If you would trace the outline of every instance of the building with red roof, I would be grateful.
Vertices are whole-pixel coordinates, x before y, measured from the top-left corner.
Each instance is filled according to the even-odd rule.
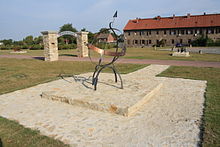
[[[220,39],[220,14],[208,14],[204,13],[203,15],[192,15],[188,14],[185,16],[177,16],[173,15],[172,17],[162,17],[158,16],[154,18],[150,18],[144,19],[137,18],[133,20],[129,20],[124,29],[124,34],[126,38],[126,43],[128,47],[142,47],[147,46],[160,45],[162,41],[165,46],[175,46],[177,43],[190,45],[192,41],[196,39],[202,35],[206,35],[215,41]]]

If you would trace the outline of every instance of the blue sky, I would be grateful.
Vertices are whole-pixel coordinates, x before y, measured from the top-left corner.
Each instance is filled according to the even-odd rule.
[[[118,10],[118,17],[115,22],[115,26],[122,30],[125,25],[129,19],[133,19],[137,17],[142,18],[151,18],[159,15],[163,17],[167,16],[171,16],[174,14],[178,16],[182,15],[186,15],[188,13],[194,14],[213,13],[220,13],[220,0],[151,0],[0,0],[0,40],[4,39],[8,39],[21,40],[28,35],[39,36],[41,31],[48,30],[53,30],[58,31],[60,26],[67,23],[72,23],[74,27],[78,30],[85,28],[90,31],[97,32],[100,28],[108,26],[108,22],[111,21],[113,15],[116,10]]]

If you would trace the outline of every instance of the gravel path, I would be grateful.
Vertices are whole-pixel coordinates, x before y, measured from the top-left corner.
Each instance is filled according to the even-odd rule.
[[[154,77],[159,73],[168,68],[170,66],[158,65],[150,65],[148,67],[126,75],[122,75],[123,79],[139,82],[139,85],[144,85],[148,82],[159,81],[163,82],[163,86],[158,93],[147,102],[135,115],[128,117],[123,116],[106,112],[102,112],[89,109],[82,107],[74,106],[60,102],[40,98],[43,91],[56,90],[60,88],[65,88],[64,84],[73,78],[63,79],[39,85],[25,89],[2,95],[0,95],[0,115],[9,119],[15,120],[26,127],[28,127],[39,130],[42,134],[50,136],[72,145],[81,147],[86,146],[93,147],[131,147],[136,146],[140,147],[153,146],[169,146],[173,147],[180,146],[197,146],[200,141],[199,135],[200,133],[200,123],[203,112],[204,96],[206,85],[206,81],[191,80],[176,78]],[[101,90],[103,85],[109,87],[109,85],[100,84],[98,90],[96,91],[91,90],[91,92],[106,92]],[[82,87],[80,92],[82,95],[84,90]],[[107,74],[103,74],[102,76],[109,75]],[[147,81],[148,78],[152,80]]]
[[[120,59],[116,62],[119,63],[125,63],[142,64],[154,64],[165,65],[182,66],[187,66],[204,67],[211,67],[220,68],[220,62],[215,62],[197,61],[187,61],[169,60],[159,60],[141,59],[124,59],[118,58]],[[9,58],[26,59],[38,59],[42,60],[45,58],[43,57],[39,57],[24,55],[0,55],[0,58]],[[90,59],[88,58],[69,57],[66,56],[61,56],[60,55],[59,60],[68,61],[90,61]],[[108,60],[107,58],[106,61]]]

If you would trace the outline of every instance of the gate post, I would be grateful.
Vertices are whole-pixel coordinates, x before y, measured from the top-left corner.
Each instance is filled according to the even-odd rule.
[[[78,32],[77,35],[77,48],[79,52],[79,57],[88,57],[88,49],[87,45],[88,41],[88,32]]]
[[[43,60],[48,61],[57,61],[58,59],[58,42],[57,40],[58,36],[58,32],[54,31],[45,31],[40,33],[44,34],[43,35],[44,51],[44,55],[45,59]]]

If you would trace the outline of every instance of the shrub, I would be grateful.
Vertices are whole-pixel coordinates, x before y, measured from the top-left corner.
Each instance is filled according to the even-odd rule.
[[[10,45],[1,45],[0,48],[2,50],[8,50],[12,49],[12,46]]]
[[[72,49],[76,49],[76,44],[59,44],[58,47],[59,50]]]
[[[35,45],[29,46],[30,51],[31,50],[39,50],[43,49],[43,46],[38,44],[33,44]]]

